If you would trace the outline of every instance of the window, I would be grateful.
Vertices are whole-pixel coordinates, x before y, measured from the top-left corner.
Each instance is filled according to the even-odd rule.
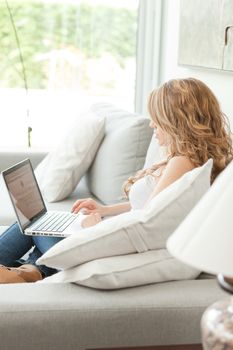
[[[28,127],[32,127],[31,142],[33,147],[51,148],[79,113],[87,108],[90,104],[98,102],[109,102],[128,109],[134,109],[138,9],[138,0],[13,0],[0,2],[0,91],[1,95],[0,112],[1,120],[0,147],[15,147],[28,145]],[[26,94],[25,84],[28,89]]]

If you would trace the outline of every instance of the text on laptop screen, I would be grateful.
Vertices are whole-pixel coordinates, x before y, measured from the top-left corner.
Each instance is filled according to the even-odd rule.
[[[17,212],[18,218],[22,226],[24,226],[29,223],[32,219],[44,209],[44,205],[39,192],[30,164],[25,164],[25,165],[6,175],[5,178],[10,195],[15,207],[15,209]]]

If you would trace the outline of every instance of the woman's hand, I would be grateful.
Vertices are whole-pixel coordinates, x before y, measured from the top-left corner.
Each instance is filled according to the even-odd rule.
[[[95,225],[101,221],[102,219],[101,220],[101,215],[98,213],[91,213],[93,214],[86,215],[86,217],[82,220],[81,225],[83,228],[87,228]]]
[[[94,200],[90,198],[84,198],[86,199],[81,199],[76,201],[73,206],[71,210],[73,213],[77,213],[82,209],[83,209],[82,212],[84,214],[91,214],[98,213],[101,217],[105,216],[105,207],[98,203]]]

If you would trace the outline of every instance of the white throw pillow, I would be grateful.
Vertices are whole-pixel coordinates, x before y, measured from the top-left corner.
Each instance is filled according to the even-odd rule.
[[[105,130],[105,119],[89,113],[79,117],[75,124],[60,143],[55,150],[50,152],[40,164],[36,168],[35,172],[40,188],[45,198],[49,202],[53,202],[61,200],[65,198],[72,193],[76,186],[91,164],[94,158],[100,144],[104,136]]]
[[[151,138],[152,130],[149,126],[150,121],[148,117],[120,109],[108,104],[97,104],[92,106],[91,110],[94,114],[106,117],[106,132],[105,137],[100,147],[88,174],[89,189],[94,195],[105,204],[110,204],[121,201],[123,195],[122,186],[125,181],[139,170],[143,168],[147,151]]]
[[[210,185],[210,176],[212,165],[212,160],[210,160],[201,167],[196,168],[182,176],[182,177],[157,195],[145,209],[131,211],[105,220],[90,228],[84,229],[61,241],[55,245],[40,258],[37,263],[42,264],[59,269],[64,269],[79,265],[85,262],[105,257],[135,253],[136,252],[144,252],[148,250],[161,249],[166,247],[166,240],[170,235],[178,226],[207,190]]]
[[[153,165],[159,163],[167,158],[166,156],[166,152],[165,147],[163,147],[159,146],[158,141],[155,137],[154,134],[151,139],[151,141],[148,148],[144,165],[143,169],[149,168]]]
[[[74,267],[67,270],[61,271],[48,278],[44,279],[42,283],[66,283],[73,282],[81,285],[99,289],[116,289],[129,287],[175,280],[194,279],[201,273],[198,270],[188,266],[175,259],[168,253],[166,249],[161,249],[134,254],[105,258],[92,261],[79,266]]]

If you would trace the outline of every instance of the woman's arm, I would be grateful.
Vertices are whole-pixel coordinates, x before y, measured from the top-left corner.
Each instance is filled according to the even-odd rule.
[[[176,156],[171,159],[168,163],[161,177],[158,181],[152,194],[146,204],[147,205],[150,200],[159,193],[167,187],[177,180],[187,172],[192,170],[195,166],[192,163],[187,157],[183,156]]]
[[[86,199],[81,199],[76,201],[73,206],[71,211],[74,213],[78,213],[80,210],[85,214],[92,214],[97,213],[101,215],[101,217],[117,215],[128,211],[132,208],[131,207],[129,202],[119,203],[121,204],[110,205],[106,206],[99,203],[91,198],[84,198]]]
[[[131,206],[129,202],[126,202],[122,203],[113,205],[105,206],[105,216],[112,216],[120,214],[131,210]]]

